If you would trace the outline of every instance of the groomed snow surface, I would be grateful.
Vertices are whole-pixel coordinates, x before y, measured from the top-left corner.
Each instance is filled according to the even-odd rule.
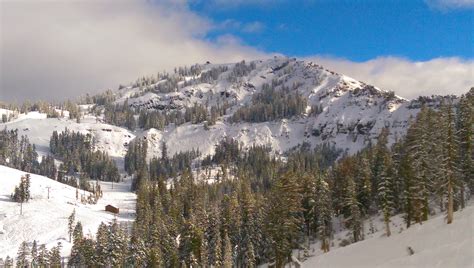
[[[15,257],[19,246],[24,241],[31,242],[36,239],[38,245],[46,243],[48,250],[59,242],[63,245],[62,256],[68,256],[72,245],[69,241],[68,228],[68,218],[74,208],[76,212],[76,222],[81,221],[85,236],[95,235],[100,222],[109,223],[115,218],[120,222],[131,222],[134,218],[136,197],[134,193],[130,192],[130,182],[114,183],[113,190],[111,183],[101,182],[103,196],[96,205],[82,204],[76,198],[76,188],[58,182],[43,176],[31,174],[31,183],[30,190],[32,199],[23,204],[23,215],[20,215],[20,204],[11,201],[10,196],[20,181],[21,176],[25,175],[25,172],[0,165],[0,258],[5,259],[6,256]],[[104,210],[107,203],[119,207],[120,213],[117,217]],[[51,194],[48,200],[48,186]],[[78,194],[84,194],[82,190]]]
[[[362,268],[375,267],[412,267],[441,268],[474,267],[474,204],[470,203],[464,210],[455,212],[453,223],[448,225],[445,219],[445,213],[439,214],[421,225],[415,224],[406,229],[400,216],[392,217],[392,234],[389,238],[385,236],[382,222],[380,217],[373,219],[376,230],[374,234],[367,235],[366,240],[343,247],[333,249],[324,255],[318,249],[316,255],[302,263],[302,267],[326,267],[330,268],[345,267],[358,267]],[[408,251],[409,246],[415,251],[411,256]],[[368,227],[366,222],[366,231]]]

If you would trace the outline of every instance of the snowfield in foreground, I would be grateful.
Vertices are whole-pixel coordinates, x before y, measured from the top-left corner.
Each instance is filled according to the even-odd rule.
[[[474,267],[474,207],[472,203],[462,211],[455,212],[454,223],[447,225],[444,214],[439,214],[421,225],[415,224],[400,233],[398,229],[392,229],[392,236],[386,238],[382,229],[374,236],[363,241],[344,247],[333,249],[328,253],[313,257],[302,263],[304,267],[367,267],[428,267],[432,268],[457,267]],[[413,255],[408,255],[408,246],[415,250]],[[400,217],[394,217],[396,221],[400,222]]]
[[[119,222],[134,220],[136,196],[130,192],[130,183],[114,183],[112,190],[110,183],[100,182],[104,197],[95,205],[85,205],[76,200],[76,188],[58,182],[43,176],[31,174],[31,183],[30,190],[32,199],[23,204],[23,215],[20,215],[20,204],[11,201],[10,196],[13,192],[15,187],[20,183],[20,178],[25,172],[0,165],[0,258],[4,258],[8,255],[12,257],[16,256],[19,245],[24,241],[32,242],[35,238],[38,244],[46,244],[48,249],[61,242],[63,246],[62,256],[69,255],[71,246],[68,234],[68,216],[76,209],[76,222],[81,221],[86,236],[95,234],[100,222],[111,222],[115,216],[103,210],[106,204],[111,204],[120,208],[120,214],[116,217]],[[50,198],[48,201],[48,187],[50,187]],[[79,193],[83,193],[82,189]]]

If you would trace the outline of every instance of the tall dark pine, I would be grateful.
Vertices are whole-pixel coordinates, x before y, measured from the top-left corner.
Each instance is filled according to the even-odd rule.
[[[297,246],[297,241],[301,232],[301,228],[303,221],[301,203],[302,197],[300,193],[295,174],[291,172],[287,172],[281,176],[274,184],[270,195],[267,225],[268,231],[271,237],[272,243],[273,253],[275,257],[275,263],[276,267],[283,267],[290,259],[292,249]]]

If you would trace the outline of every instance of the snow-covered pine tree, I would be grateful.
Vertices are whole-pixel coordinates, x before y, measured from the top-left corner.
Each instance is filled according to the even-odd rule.
[[[135,221],[133,227],[129,245],[128,246],[128,253],[126,259],[126,266],[131,267],[142,267],[146,266],[147,256],[147,248],[144,241],[139,232],[137,232],[136,222]],[[97,244],[96,247],[97,249]]]
[[[473,136],[474,128],[474,89],[471,89],[472,93],[470,92],[464,96],[461,97],[459,104],[457,120],[457,134],[459,143],[458,162],[460,181],[459,185],[460,191],[460,200],[461,208],[464,208],[466,196],[465,191],[466,186],[470,190],[471,194],[474,192],[474,152],[473,148],[474,144],[474,134]]]
[[[332,234],[332,218],[333,214],[332,205],[329,186],[325,180],[326,174],[318,174],[316,177],[316,188],[315,205],[316,215],[318,230],[318,236],[321,241],[321,248],[324,252],[328,252],[330,249],[330,244],[329,240]]]
[[[83,253],[83,229],[82,225],[80,221],[79,220],[75,226],[72,236],[73,240],[73,245],[72,247],[68,265],[75,267],[80,267],[85,265],[86,263],[86,259]]]
[[[359,185],[358,190],[360,202],[362,206],[365,213],[369,213],[370,209],[371,209],[374,198],[373,197],[373,191],[374,191],[373,187],[377,185],[379,179],[373,179],[372,172],[367,153],[363,153],[360,157],[358,162],[357,171],[357,180]],[[379,169],[383,167],[379,161],[375,161],[373,171],[374,169],[378,175],[380,173]],[[381,150],[378,154],[383,155],[381,152],[386,152]]]
[[[30,264],[29,261],[30,250],[27,242],[25,241],[23,241],[20,246],[17,253],[16,262],[16,267],[29,267]]]
[[[11,257],[7,255],[6,260],[5,258],[4,264],[5,268],[13,268],[14,266],[14,261]]]
[[[358,202],[357,195],[356,186],[354,180],[349,175],[347,183],[346,201],[345,204],[349,211],[349,216],[347,219],[348,224],[352,232],[353,238],[353,242],[357,242],[363,239],[363,228],[362,215],[359,207],[360,203]]]
[[[69,241],[72,242],[72,235],[74,230],[75,224],[74,226],[75,220],[75,209],[73,209],[73,211],[68,218],[68,227]]]
[[[22,215],[22,211],[23,203],[28,201],[30,198],[30,174],[26,174],[23,176],[21,176],[21,178],[19,186],[15,187],[14,192],[11,197],[14,201],[20,203],[20,215]]]
[[[410,145],[415,142],[415,133],[412,122],[412,126],[407,130],[407,134],[405,140],[397,151],[398,170],[398,174],[401,178],[402,183],[401,200],[400,200],[403,204],[402,206],[404,214],[404,219],[406,223],[406,227],[409,228],[414,220],[415,211],[414,206],[415,201],[414,201],[416,193],[415,180],[414,172],[412,164],[413,158],[409,151]]]
[[[49,253],[47,249],[45,244],[41,244],[39,248],[37,261],[36,264],[39,267],[47,267],[49,264]]]
[[[33,240],[32,246],[31,249],[31,262],[33,266],[37,266],[38,260],[38,248],[36,240]]]
[[[107,226],[107,225],[102,222],[99,226],[96,235],[95,252],[96,250],[95,258],[95,264],[102,267],[107,265],[108,244],[109,230]]]
[[[215,205],[211,210],[209,217],[209,224],[207,233],[209,253],[209,258],[208,263],[213,266],[218,267],[222,266],[222,253],[221,240],[220,223],[221,223],[218,209]]]
[[[455,132],[455,121],[453,109],[452,105],[449,101],[447,104],[443,104],[441,108],[442,117],[444,128],[444,132],[445,136],[442,142],[443,143],[444,153],[443,157],[442,166],[444,174],[444,186],[446,190],[447,202],[447,223],[449,224],[453,222],[454,204],[454,197],[457,186],[457,181],[456,176],[457,172],[456,161],[457,144]]]
[[[378,189],[379,201],[382,210],[385,227],[385,231],[388,238],[391,235],[390,224],[390,218],[392,214],[394,209],[393,202],[393,190],[392,192],[394,173],[390,156],[387,155],[384,160],[384,169],[381,174],[381,177]]]
[[[253,244],[255,239],[256,230],[254,213],[255,211],[255,201],[252,195],[249,184],[246,178],[241,178],[240,192],[241,192],[240,202],[241,208],[241,232],[240,237],[241,237],[237,260],[237,266],[241,265],[245,267],[254,267],[256,264],[254,248]]]
[[[49,265],[52,267],[62,267],[61,259],[61,255],[60,254],[62,246],[61,242],[58,242],[57,246],[54,247],[50,250],[48,258],[49,258]]]
[[[125,259],[125,252],[126,248],[127,238],[124,232],[120,227],[115,219],[109,226],[109,234],[107,246],[107,256],[106,263],[114,267],[120,267],[124,265]]]

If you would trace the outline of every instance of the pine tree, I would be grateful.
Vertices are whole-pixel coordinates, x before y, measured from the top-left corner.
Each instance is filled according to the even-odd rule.
[[[200,260],[199,264],[203,267],[208,267],[209,265],[209,247],[208,243],[206,239],[202,239],[201,243],[200,252]]]
[[[256,267],[256,259],[254,247],[252,241],[250,241],[247,243],[246,250],[244,256],[245,256],[244,261],[245,266],[243,267],[249,267],[251,268]]]
[[[28,201],[30,198],[30,174],[25,174],[25,175],[21,177],[21,180],[19,186],[15,187],[14,193],[11,196],[14,201],[20,203],[20,215],[22,215],[22,211],[23,203]]]
[[[458,130],[457,133],[459,145],[458,162],[460,181],[459,185],[460,193],[460,198],[461,208],[464,208],[465,204],[465,189],[466,185],[470,189],[471,193],[474,192],[474,152],[473,148],[474,144],[474,137],[473,133],[474,129],[474,102],[469,100],[470,96],[469,98],[469,93],[462,97],[459,103],[457,126]]]
[[[96,235],[95,252],[96,250],[95,257],[95,264],[102,267],[107,265],[108,244],[109,230],[107,226],[102,222],[99,226]]]
[[[69,241],[72,242],[72,235],[74,230],[75,214],[75,209],[73,209],[73,211],[68,218],[68,227]]]
[[[23,241],[21,244],[19,250],[18,248],[16,267],[29,267],[29,261],[28,261],[30,250],[28,245],[26,241]]]
[[[73,245],[72,247],[68,265],[75,267],[80,267],[85,265],[86,263],[86,257],[84,256],[83,241],[83,230],[81,222],[77,222],[77,223],[74,229],[72,237],[73,237]]]
[[[252,195],[249,184],[246,178],[240,178],[242,182],[241,185],[241,196],[240,200],[241,210],[241,224],[240,243],[237,260],[237,266],[241,265],[247,267],[254,267],[256,263],[254,248],[254,244],[256,240],[256,236],[255,207],[255,201]]]
[[[32,266],[37,266],[38,264],[38,248],[36,240],[34,240],[32,244],[31,253],[31,258]]]
[[[49,258],[49,263],[51,267],[58,268],[62,266],[61,261],[61,257],[60,253],[61,251],[62,245],[59,241],[57,245],[58,246],[53,247],[50,251],[48,258]]]
[[[391,165],[389,156],[386,156],[384,163],[384,169],[382,173],[381,172],[381,177],[378,190],[379,194],[379,198],[383,214],[385,226],[386,234],[388,238],[391,235],[390,226],[390,218],[394,209],[393,206],[393,197],[392,188],[393,172],[392,163]]]
[[[47,249],[45,244],[41,244],[39,248],[38,257],[37,262],[36,263],[38,267],[47,267],[49,264],[49,253]]]
[[[349,210],[349,217],[347,220],[352,232],[353,236],[353,242],[357,242],[363,239],[363,225],[361,212],[359,206],[360,204],[357,199],[357,195],[355,183],[353,179],[349,176],[347,184],[347,192],[346,203],[345,203]]]
[[[329,185],[321,174],[318,174],[316,181],[316,186],[315,205],[316,215],[318,230],[318,235],[321,242],[321,248],[324,252],[328,252],[330,248],[329,242],[332,232],[332,217],[333,213],[332,208],[332,201],[331,201]]]
[[[300,233],[302,221],[302,210],[300,206],[302,198],[296,179],[296,176],[292,172],[287,172],[281,176],[275,183],[270,194],[269,210],[267,228],[272,240],[273,252],[275,257],[276,267],[283,267],[288,261],[290,259],[291,251],[296,245]]]
[[[224,247],[222,267],[227,268],[232,268],[233,266],[233,254],[231,242],[227,233],[227,231],[225,231],[224,234],[224,239],[223,241]]]
[[[452,223],[453,219],[454,205],[454,194],[456,190],[457,181],[455,176],[457,171],[456,166],[456,145],[457,145],[455,133],[454,122],[454,118],[452,104],[448,103],[447,105],[443,105],[442,109],[442,113],[444,125],[444,130],[445,136],[443,141],[444,155],[443,160],[444,182],[446,189],[446,193],[448,201],[447,208],[447,222],[448,224]]]
[[[408,149],[410,146],[411,142],[415,142],[414,138],[413,129],[409,128],[407,132],[406,140],[398,153],[400,154],[399,158],[398,169],[398,173],[401,178],[403,182],[402,189],[402,198],[403,205],[404,219],[406,223],[406,227],[409,228],[415,216],[415,211],[414,207],[415,199],[417,194],[417,190],[415,186],[415,179],[413,167],[412,165],[413,159]]]
[[[145,243],[140,235],[136,230],[135,226],[132,231],[133,232],[131,238],[129,245],[128,253],[126,262],[126,266],[131,267],[142,267],[146,266],[147,260],[147,248],[145,244]],[[135,222],[134,225],[136,224]]]
[[[126,247],[127,239],[123,231],[119,226],[115,219],[109,227],[110,232],[109,233],[108,241],[107,246],[107,263],[113,267],[117,267],[122,266],[125,261],[125,251]]]
[[[220,227],[220,217],[217,208],[214,208],[209,217],[208,237],[209,245],[209,265],[214,265],[212,266],[218,267],[222,266],[222,247]]]
[[[368,213],[372,205],[373,197],[373,185],[376,186],[378,182],[378,178],[373,180],[372,172],[369,161],[368,156],[363,154],[360,158],[358,165],[358,181],[360,185],[359,187],[359,196],[360,202],[366,213]],[[374,166],[375,174],[380,174],[380,169],[384,167],[377,160]],[[382,151],[377,154],[379,155],[383,155],[384,150],[379,150]]]
[[[9,256],[7,254],[7,256],[4,263],[5,268],[12,268],[14,267],[14,263],[13,259]]]

